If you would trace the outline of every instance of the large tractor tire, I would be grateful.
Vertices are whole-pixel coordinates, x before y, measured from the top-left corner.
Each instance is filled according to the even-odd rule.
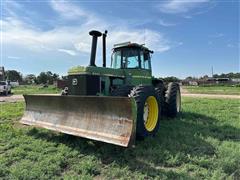
[[[124,86],[120,86],[119,88],[113,90],[111,94],[113,96],[115,96],[128,97],[128,96],[133,88],[133,86],[127,85],[122,85]]]
[[[173,83],[169,83],[168,86],[167,91],[165,93],[165,101],[164,114],[169,117],[176,117],[177,115],[181,110],[181,97],[180,88],[178,83],[172,82]]]
[[[138,139],[142,139],[147,136],[156,134],[159,128],[159,122],[161,115],[161,100],[159,96],[156,92],[153,86],[147,86],[139,85],[141,86],[134,87],[130,94],[130,97],[132,97],[135,99],[137,106],[137,119],[136,132],[136,136]]]
[[[161,109],[161,113],[163,116],[164,112],[164,108],[165,96],[165,87],[163,83],[160,83],[156,85],[155,88],[156,93],[159,95],[161,101],[159,102],[163,102],[160,104]]]

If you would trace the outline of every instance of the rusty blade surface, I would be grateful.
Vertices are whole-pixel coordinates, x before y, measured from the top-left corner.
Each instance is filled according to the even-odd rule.
[[[20,122],[24,124],[36,126],[61,132],[68,134],[105,142],[125,147],[129,146],[134,142],[135,136],[135,126],[136,107],[134,99],[123,97],[110,97],[88,96],[79,96],[33,95],[24,95],[26,106],[25,112]]]

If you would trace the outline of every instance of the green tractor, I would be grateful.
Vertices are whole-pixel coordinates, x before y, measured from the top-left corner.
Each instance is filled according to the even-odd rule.
[[[155,135],[159,129],[159,125],[162,115],[174,117],[180,112],[181,106],[181,98],[179,85],[176,83],[171,83],[164,85],[163,81],[152,76],[151,63],[151,56],[154,52],[143,45],[128,42],[114,45],[110,67],[106,67],[106,40],[107,32],[91,31],[92,41],[90,63],[88,67],[79,66],[71,68],[68,72],[68,85],[64,90],[61,95],[24,95],[26,105],[26,109],[24,115],[21,120],[21,123],[49,129],[68,134],[113,144],[126,147],[133,145],[136,138],[142,139],[145,137]],[[103,63],[103,67],[97,67],[95,64],[97,45],[97,39],[102,35]]]

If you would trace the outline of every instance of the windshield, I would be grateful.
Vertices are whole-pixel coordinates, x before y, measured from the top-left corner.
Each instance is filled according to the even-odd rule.
[[[123,50],[122,57],[123,55],[123,67],[126,68],[139,68],[139,50],[131,49],[126,49],[128,50]]]
[[[111,67],[115,69],[124,68],[138,68],[140,67],[139,58],[140,54],[138,49],[131,49],[127,48],[129,49],[123,49],[114,51],[112,55],[112,62]]]
[[[1,80],[0,85],[6,85],[6,82],[2,81]]]

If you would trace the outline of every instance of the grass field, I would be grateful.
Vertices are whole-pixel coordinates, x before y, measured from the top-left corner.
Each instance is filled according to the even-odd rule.
[[[216,94],[233,95],[240,95],[240,87],[221,86],[183,86],[183,89],[187,90],[188,93],[206,94]]]
[[[163,120],[159,132],[155,138],[148,138],[143,141],[138,141],[135,148],[126,149],[112,145],[88,140],[41,129],[24,126],[19,124],[18,122],[23,113],[24,107],[24,103],[1,104],[0,118],[1,116],[0,130],[0,179],[53,179],[57,178],[72,179],[167,179],[240,179],[240,131],[239,100],[201,99],[183,98],[183,112],[179,117],[173,120]]]
[[[41,87],[43,86],[37,85],[20,85],[20,86],[13,88],[12,91],[13,94],[53,94],[60,93],[61,91],[61,90],[52,85],[51,85],[46,88]]]

